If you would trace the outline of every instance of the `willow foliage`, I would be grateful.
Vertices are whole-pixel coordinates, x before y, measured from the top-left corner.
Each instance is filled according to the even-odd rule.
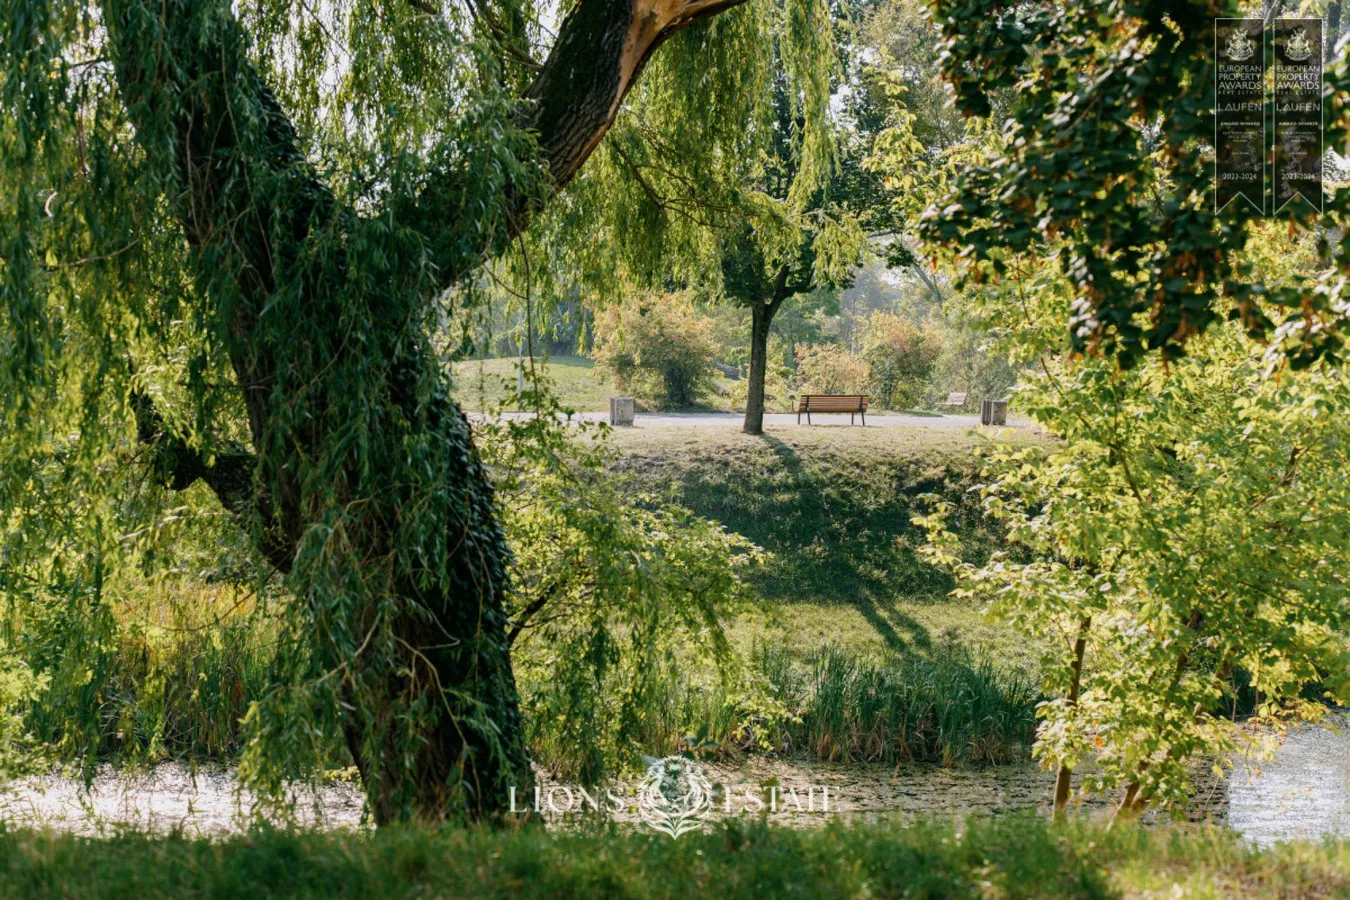
[[[604,17],[633,17],[630,7],[597,1],[561,9],[520,3],[371,2],[34,0],[0,10],[0,322],[0,578],[8,594],[18,578],[46,578],[55,562],[106,574],[126,564],[124,520],[113,507],[130,468],[175,491],[203,479],[253,540],[257,584],[283,588],[289,598],[272,691],[249,711],[244,771],[256,786],[280,795],[283,775],[320,764],[320,749],[341,733],[363,775],[376,820],[489,813],[504,803],[506,785],[530,780],[507,644],[507,551],[468,426],[453,402],[443,360],[445,326],[482,294],[481,264],[502,252],[590,152],[614,113],[596,118],[569,90],[610,90],[599,58],[577,63],[589,43],[619,64]],[[765,42],[788,40],[803,111],[822,108],[811,0],[789,0],[781,30],[758,3],[709,19],[735,3],[713,4],[668,21],[641,59],[642,76],[611,142],[665,142],[716,167],[744,147],[765,78]],[[663,243],[664,219],[587,238]],[[575,199],[623,211],[627,196],[582,182]],[[586,142],[558,136],[573,124],[591,129]],[[542,228],[555,234],[568,227],[565,213]],[[809,127],[798,139],[808,149],[819,143]]]
[[[748,218],[792,245],[782,252],[794,252],[802,237],[797,217],[811,197],[830,180],[838,167],[837,126],[830,105],[841,74],[835,35],[841,26],[827,0],[767,0],[752,2],[696,27],[649,65],[619,121],[586,170],[532,232],[518,253],[504,258],[500,275],[517,289],[529,285],[547,300],[575,290],[606,303],[618,300],[635,289],[719,285],[721,239]],[[794,171],[780,198],[770,198],[762,190],[766,169],[790,161]]]

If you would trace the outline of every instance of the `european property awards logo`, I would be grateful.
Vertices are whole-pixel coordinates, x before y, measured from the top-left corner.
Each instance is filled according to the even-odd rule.
[[[1214,20],[1215,115],[1214,120],[1215,212],[1221,212],[1237,200],[1235,209],[1258,214],[1279,213],[1295,203],[1320,211],[1323,206],[1323,163],[1324,149],[1322,88],[1324,35],[1322,19],[1305,17],[1282,17],[1267,21],[1262,18],[1218,18]]]
[[[1250,59],[1256,53],[1256,44],[1244,31],[1235,30],[1230,33],[1228,41],[1224,49],[1225,56],[1230,60],[1236,62],[1243,62]]]

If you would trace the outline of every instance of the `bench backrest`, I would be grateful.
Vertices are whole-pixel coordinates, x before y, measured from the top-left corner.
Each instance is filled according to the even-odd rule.
[[[944,405],[955,406],[961,406],[965,404],[968,394],[964,392],[953,392],[948,395]]]
[[[865,412],[868,407],[869,395],[802,395],[799,400],[798,412],[820,412],[824,413],[835,412]]]

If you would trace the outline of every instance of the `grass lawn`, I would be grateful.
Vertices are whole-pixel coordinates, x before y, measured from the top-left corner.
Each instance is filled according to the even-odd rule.
[[[612,383],[595,372],[592,361],[584,357],[554,357],[535,362],[552,381],[559,400],[566,406],[580,412],[608,412],[609,398],[619,393]],[[454,364],[455,396],[466,410],[475,411],[487,410],[514,396],[517,384],[516,358],[498,358],[483,360],[466,360]],[[717,395],[709,395],[697,409],[701,411],[726,411],[726,401]],[[724,387],[732,382],[718,374],[715,384]],[[639,400],[638,410],[652,411]]]
[[[923,495],[937,492],[958,505],[957,521],[970,559],[982,559],[997,545],[998,535],[980,515],[968,488],[976,482],[974,451],[983,438],[956,430],[890,428],[812,428],[789,426],[769,428],[763,437],[746,436],[735,429],[617,429],[612,440],[619,453],[614,469],[639,489],[672,495],[692,510],[750,538],[773,555],[771,562],[754,577],[762,597],[773,602],[765,612],[744,616],[734,630],[743,639],[763,638],[808,650],[828,642],[855,649],[925,653],[949,638],[990,650],[1000,662],[1020,668],[1032,662],[1035,653],[1020,636],[984,621],[979,610],[947,598],[951,578],[923,561],[916,551],[925,538],[911,520],[924,509]],[[1017,440],[1039,440],[1024,433]]]
[[[480,411],[491,409],[515,394],[517,384],[516,361],[513,357],[482,360],[466,360],[454,364],[455,396],[466,410]],[[608,411],[608,397],[616,393],[611,384],[593,371],[592,361],[583,357],[553,357],[546,362],[536,361],[553,381],[559,398],[566,404],[578,411]]]
[[[1261,852],[1244,845],[1232,834],[1213,829],[1129,828],[1112,831],[1079,823],[1054,831],[1042,820],[1011,816],[957,822],[882,823],[796,831],[749,820],[673,839],[647,831],[548,832],[538,828],[505,831],[393,828],[375,832],[261,832],[214,841],[125,835],[99,838],[17,831],[0,834],[0,895],[36,898],[357,897],[550,898],[868,898],[872,897],[967,898],[1326,898],[1350,896],[1350,844],[1292,844]]]
[[[467,411],[482,411],[492,409],[503,401],[513,397],[517,386],[516,358],[496,358],[483,360],[467,360],[454,363],[455,397]],[[557,395],[563,404],[579,412],[608,412],[608,399],[619,392],[611,383],[594,372],[592,360],[582,357],[554,357],[537,363],[548,377],[552,378]],[[732,411],[724,394],[711,393],[694,410],[724,412]],[[714,383],[721,392],[728,393],[736,382],[719,374],[714,377]],[[922,410],[902,410],[904,414],[939,418],[939,413]],[[638,410],[645,412],[655,412],[639,399]],[[877,408],[870,411],[876,416],[891,412]]]

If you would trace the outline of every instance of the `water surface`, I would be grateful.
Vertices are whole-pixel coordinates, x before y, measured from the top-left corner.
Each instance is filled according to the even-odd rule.
[[[851,819],[986,814],[1028,809],[1049,810],[1054,777],[1031,764],[976,768],[855,766],[795,760],[753,758],[738,766],[708,766],[711,781],[726,786],[733,800],[730,814],[763,815],[774,821],[804,827],[819,825],[836,815]],[[0,792],[0,819],[12,823],[95,835],[126,827],[161,832],[174,830],[205,835],[228,833],[247,827],[255,800],[227,769],[192,770],[179,764],[163,764],[144,774],[128,776],[106,771],[87,790],[79,779],[55,775],[18,779]],[[1243,762],[1225,779],[1201,778],[1191,806],[1170,815],[1224,822],[1259,846],[1293,838],[1350,837],[1350,718],[1336,719],[1340,728],[1314,727],[1291,729],[1272,760]],[[362,828],[362,795],[357,785],[341,782],[294,793],[294,819],[305,826]],[[746,812],[746,796],[770,797],[771,787],[779,808]],[[1092,800],[1075,811],[1078,816],[1108,816],[1107,801]],[[819,800],[826,789],[830,798],[828,814]],[[620,820],[637,820],[632,810],[617,815]],[[729,814],[719,802],[714,819]]]

